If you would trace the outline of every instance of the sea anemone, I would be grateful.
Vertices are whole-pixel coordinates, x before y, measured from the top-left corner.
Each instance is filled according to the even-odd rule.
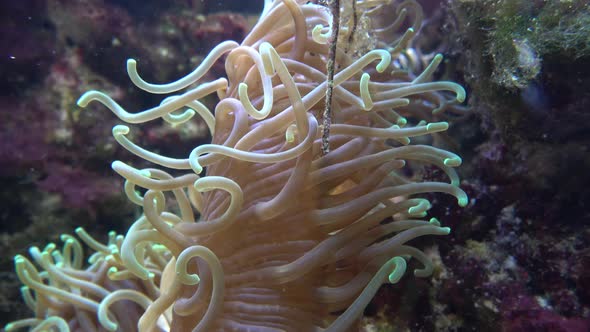
[[[70,235],[61,237],[65,242],[61,252],[51,243],[43,251],[32,247],[31,256],[45,271],[40,273],[29,260],[20,255],[14,259],[26,302],[35,312],[35,318],[10,323],[7,331],[30,325],[36,330],[188,331],[343,331],[354,327],[369,301],[384,282],[396,283],[406,272],[406,260],[415,259],[422,265],[413,272],[418,278],[430,275],[434,267],[424,252],[408,243],[425,235],[446,235],[451,231],[436,219],[424,220],[431,203],[420,194],[442,192],[456,196],[459,206],[467,205],[467,196],[459,187],[459,179],[453,168],[462,164],[458,155],[429,145],[412,144],[411,138],[445,131],[449,124],[419,119],[424,107],[440,113],[446,105],[464,101],[465,93],[461,86],[452,82],[429,82],[442,57],[438,56],[418,75],[405,74],[390,63],[416,33],[416,22],[402,23],[407,18],[421,19],[421,15],[408,15],[408,11],[420,10],[414,0],[400,3],[395,28],[404,30],[389,48],[372,49],[358,57],[337,44],[333,82],[327,78],[332,17],[326,7],[300,0],[267,1],[259,21],[241,44],[229,40],[216,46],[192,73],[169,84],[152,84],[141,79],[135,60],[127,61],[128,75],[138,88],[154,94],[169,94],[158,107],[131,114],[106,95],[92,90],[80,97],[79,105],[83,107],[96,100],[129,125],[162,119],[177,127],[199,114],[211,130],[212,142],[195,147],[185,159],[170,158],[147,150],[127,139],[129,127],[119,124],[112,129],[115,139],[129,151],[161,168],[138,169],[118,160],[111,167],[126,180],[125,190],[130,200],[143,207],[143,213],[124,236],[111,234],[107,245],[100,244],[78,228],[79,238],[95,251],[84,269],[82,245]],[[427,182],[419,179],[421,165],[435,165],[448,175],[448,182]],[[322,115],[326,106],[331,109],[330,152],[322,153]],[[225,56],[226,77],[202,83],[210,67]],[[389,1],[364,1],[357,4],[368,13],[376,12]],[[215,93],[219,99],[213,112],[201,100]],[[324,99],[329,83],[334,85],[331,105],[325,105]]]

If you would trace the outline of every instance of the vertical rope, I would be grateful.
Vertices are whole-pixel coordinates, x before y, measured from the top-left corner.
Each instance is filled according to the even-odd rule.
[[[327,63],[327,86],[325,102],[325,108],[323,114],[323,123],[322,146],[322,154],[325,155],[330,151],[329,139],[332,116],[332,97],[334,84],[333,81],[335,69],[336,54],[336,50],[339,31],[340,11],[340,0],[331,0],[329,6],[332,16],[332,34],[330,40],[329,55]]]

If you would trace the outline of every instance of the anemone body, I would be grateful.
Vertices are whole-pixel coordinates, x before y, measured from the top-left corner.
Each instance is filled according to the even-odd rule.
[[[186,77],[168,84],[150,84],[140,77],[135,60],[127,62],[129,75],[136,86],[154,94],[171,94],[159,106],[136,113],[129,113],[106,95],[94,90],[83,95],[78,103],[83,106],[97,100],[128,124],[139,124],[161,118],[177,126],[199,114],[211,129],[212,143],[196,147],[183,159],[169,158],[141,148],[126,137],[129,127],[118,124],[112,133],[123,147],[159,167],[141,170],[120,161],[113,162],[113,169],[126,179],[126,194],[145,211],[124,237],[115,237],[104,247],[83,236],[83,240],[99,253],[85,275],[59,263],[65,259],[33,258],[80,280],[121,280],[118,285],[93,294],[86,286],[49,278],[51,287],[73,293],[73,297],[54,300],[55,294],[38,285],[41,274],[26,266],[21,279],[36,295],[37,323],[45,317],[58,317],[73,330],[83,329],[78,313],[85,313],[84,326],[129,331],[131,326],[141,331],[343,331],[354,327],[363,310],[383,282],[396,282],[404,275],[407,260],[416,259],[422,266],[413,272],[419,278],[430,274],[433,266],[422,251],[409,245],[410,240],[427,235],[447,235],[450,230],[434,219],[423,221],[431,204],[419,195],[432,192],[442,192],[457,196],[459,206],[468,203],[454,169],[462,161],[456,154],[427,145],[412,144],[412,139],[446,131],[447,122],[433,122],[434,116],[423,116],[425,109],[439,113],[466,98],[463,89],[453,82],[429,82],[441,58],[437,55],[420,74],[403,73],[392,62],[415,36],[423,15],[414,0],[398,3],[398,19],[389,26],[376,29],[375,36],[387,35],[389,39],[376,44],[382,47],[357,55],[345,44],[336,44],[334,81],[328,83],[329,41],[332,25],[328,9],[302,0],[267,1],[259,22],[241,44],[229,40],[214,48],[202,64]],[[423,182],[417,175],[421,165],[435,165],[448,174],[448,182]],[[331,108],[330,153],[322,153],[322,115],[327,107]],[[214,63],[225,56],[226,77],[205,83],[201,79]],[[134,302],[133,308],[144,311],[140,318],[117,316],[115,306],[123,301]],[[211,111],[199,100],[215,92],[220,100]],[[377,2],[357,2],[369,14],[386,5]],[[329,84],[333,85],[332,105],[325,105],[324,98]],[[82,299],[91,300],[95,305],[81,307]],[[136,192],[136,187],[145,188],[143,197]],[[56,256],[72,257],[64,251]],[[101,271],[99,279],[92,275]]]

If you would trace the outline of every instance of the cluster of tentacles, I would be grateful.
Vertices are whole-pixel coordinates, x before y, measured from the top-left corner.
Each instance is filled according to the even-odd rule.
[[[328,58],[332,19],[327,8],[300,0],[267,1],[260,20],[241,44],[227,40],[213,49],[198,68],[180,80],[167,84],[149,84],[140,77],[135,60],[127,61],[128,74],[136,86],[151,93],[168,95],[158,107],[131,114],[98,90],[85,93],[78,102],[83,107],[96,100],[129,125],[162,119],[178,127],[197,114],[205,121],[213,137],[211,143],[197,146],[183,159],[162,156],[138,146],[126,137],[130,129],[124,125],[114,126],[113,135],[124,148],[161,168],[138,169],[118,160],[111,167],[126,180],[125,189],[131,201],[143,207],[143,214],[123,236],[112,235],[107,245],[100,244],[78,229],[79,237],[96,252],[85,269],[80,242],[66,235],[62,251],[51,245],[42,250],[31,248],[32,259],[46,271],[39,272],[28,259],[18,255],[15,260],[25,299],[35,313],[35,318],[12,323],[6,330],[29,326],[37,330],[206,331],[343,331],[354,327],[366,306],[383,282],[395,283],[406,273],[406,260],[415,259],[422,266],[413,273],[420,278],[431,274],[433,266],[425,253],[409,244],[412,239],[428,235],[446,235],[450,232],[435,219],[423,220],[431,204],[421,194],[441,191],[456,196],[459,206],[468,204],[454,168],[462,162],[456,154],[427,145],[412,144],[411,139],[445,131],[449,124],[419,118],[425,106],[436,113],[465,99],[465,91],[453,82],[431,82],[431,77],[442,57],[438,56],[419,74],[402,74],[390,62],[399,55],[417,31],[418,7],[414,1],[402,2],[394,30],[404,29],[391,47],[374,49],[356,58],[337,45],[329,154],[321,154],[323,100],[327,89],[326,65]],[[448,175],[448,182],[426,182],[412,175],[422,165],[435,165]],[[225,56],[226,78],[201,82],[211,66]],[[201,100],[214,93],[220,99],[212,112]],[[378,1],[367,1],[358,3],[374,11],[385,5]],[[449,100],[441,91],[453,93]]]

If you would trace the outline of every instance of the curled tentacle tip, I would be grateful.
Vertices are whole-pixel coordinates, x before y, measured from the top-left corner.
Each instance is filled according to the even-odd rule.
[[[445,166],[454,167],[460,166],[462,162],[462,160],[460,157],[456,156],[455,157],[449,158],[445,158],[443,162]]]
[[[241,82],[238,87],[238,96],[240,101],[248,114],[257,120],[261,120],[266,118],[270,112],[269,105],[265,102],[261,110],[257,110],[251,102],[248,96],[248,84]]]
[[[124,125],[116,125],[112,128],[112,132],[113,136],[127,135],[129,133],[130,129],[128,126]]]
[[[189,161],[191,167],[195,173],[196,174],[201,174],[203,170],[202,166],[199,165],[198,162],[195,162]]]
[[[318,24],[312,29],[312,39],[316,42],[322,44],[323,44],[327,43],[329,38],[331,34],[331,31],[326,32],[328,33],[324,33],[320,32],[324,29],[324,25]]]
[[[427,214],[426,211],[430,209],[431,205],[427,202],[421,202],[413,206],[408,209],[408,214],[415,216],[423,217]]]
[[[407,264],[405,259],[399,256],[395,256],[392,260],[395,265],[395,267],[393,271],[389,274],[388,278],[390,283],[394,284],[398,282],[406,271]]]
[[[171,113],[164,115],[162,118],[174,128],[186,122],[192,118],[196,113],[193,109],[188,109],[186,110],[180,114],[176,115]]]
[[[198,160],[198,155],[196,149],[194,149],[189,156],[189,164],[191,168],[195,173],[196,174],[201,174],[202,170],[203,172],[203,168],[200,164]]]
[[[285,136],[287,142],[291,143],[295,141],[295,136],[297,133],[297,128],[295,124],[293,124],[289,126],[286,131]]]
[[[385,51],[383,53],[382,51],[381,59],[379,63],[376,67],[377,72],[382,73],[383,73],[390,64],[391,62],[391,55],[389,52]]]
[[[180,271],[176,271],[177,275],[182,282],[187,285],[196,285],[200,283],[200,277],[196,274],[187,274]]]

